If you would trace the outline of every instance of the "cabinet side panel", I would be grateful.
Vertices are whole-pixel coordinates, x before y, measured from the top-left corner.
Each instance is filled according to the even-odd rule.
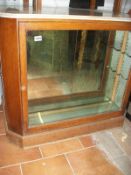
[[[1,65],[1,17],[0,19],[0,67]]]
[[[14,19],[1,19],[1,41],[2,43],[1,48],[2,68],[3,85],[4,93],[4,106],[6,117],[8,129],[15,132],[19,134],[22,134],[22,119],[21,104],[21,100],[20,81],[20,76],[19,53],[18,46],[17,27],[17,21]]]

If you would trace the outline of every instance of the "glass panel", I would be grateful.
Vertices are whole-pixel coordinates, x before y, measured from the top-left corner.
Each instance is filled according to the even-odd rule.
[[[89,115],[118,110],[120,108],[125,86],[122,90],[121,85],[123,81],[126,86],[126,80],[121,80],[125,76],[127,80],[127,74],[124,70],[127,64],[128,57],[129,55],[124,56],[125,60],[123,66],[120,66],[119,60],[122,53],[121,49],[125,35],[124,31],[117,31],[114,40],[114,46],[109,44],[109,37],[110,31],[82,31],[76,30],[72,31],[68,30],[65,31],[61,30],[52,30],[48,31],[44,30],[45,31],[27,31],[27,50],[28,94],[29,127],[31,127],[42,124],[49,123],[72,118],[89,116]],[[118,65],[121,67],[121,73],[122,75],[117,78],[119,83],[115,84]],[[106,54],[110,48],[110,53]],[[130,68],[128,65],[128,73]]]
[[[106,47],[105,43],[107,42],[107,34],[105,31],[105,37],[103,34],[102,37],[100,32],[74,31],[36,31],[27,33],[28,53],[28,81],[29,79],[28,86],[29,90],[28,93],[29,99],[58,96],[83,92],[97,91],[100,86],[100,82],[102,74],[105,56],[105,51]],[[98,44],[101,49],[101,51],[97,46]],[[93,54],[95,50],[97,53]],[[93,37],[94,33],[96,36]]]

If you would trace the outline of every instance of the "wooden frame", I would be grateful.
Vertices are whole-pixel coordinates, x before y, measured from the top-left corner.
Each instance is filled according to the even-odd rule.
[[[28,7],[29,5],[29,0],[23,0],[23,5],[24,7]]]
[[[39,133],[43,131],[43,135],[49,135],[52,130],[57,132],[57,138],[62,138],[62,134],[60,137],[59,134],[59,130],[65,128],[71,130],[73,130],[69,128],[75,128],[74,131],[76,131],[78,126],[82,125],[82,128],[85,128],[85,125],[90,128],[89,126],[94,124],[95,129],[91,131],[96,131],[100,122],[101,128],[105,127],[101,125],[105,123],[112,123],[111,126],[119,126],[122,124],[123,120],[122,116],[124,113],[131,87],[131,71],[130,73],[122,103],[121,109],[115,112],[110,112],[102,114],[92,115],[88,117],[79,118],[62,121],[57,122],[41,126],[37,126],[33,128],[28,128],[28,115],[27,85],[27,76],[26,53],[26,31],[31,30],[75,30],[73,29],[82,30],[116,30],[131,30],[131,22],[113,21],[91,20],[84,20],[62,19],[16,19],[0,18],[0,35],[1,43],[0,47],[2,60],[2,72],[4,91],[4,108],[6,117],[7,125],[7,133],[11,138],[15,139],[15,136],[24,146],[24,140],[25,136],[28,141],[28,135]],[[111,52],[111,48],[109,47],[106,54],[106,62],[104,67],[104,71],[106,71],[106,66],[108,63],[108,58]],[[114,32],[111,32],[109,40],[109,45],[112,46],[114,38]],[[53,134],[51,133],[50,139],[44,139],[47,141],[53,140]],[[103,90],[101,86],[101,90],[101,95],[103,94]],[[105,77],[103,74],[102,81],[104,81]],[[64,136],[68,135],[62,131]],[[94,95],[95,95],[99,92],[95,92]],[[27,144],[26,140],[25,144]],[[112,122],[115,121],[116,123]]]
[[[19,58],[18,39],[18,32],[17,27],[18,27],[16,19],[8,19],[4,18],[6,19],[0,19],[1,25],[0,31],[1,37],[1,42],[2,42],[0,50],[1,50],[2,64],[2,75],[3,83],[4,95],[3,104],[6,117],[7,124],[9,129],[21,135],[23,135],[23,121],[21,108],[22,100],[21,102],[20,83],[20,71],[19,66],[20,68],[19,62]],[[15,96],[11,93],[15,90]],[[8,48],[8,52],[7,50],[6,48]],[[17,108],[16,108],[16,104],[17,104]],[[15,108],[17,109],[15,110],[14,110]],[[10,48],[9,46],[10,44]]]
[[[102,114],[92,115],[88,117],[79,118],[73,119],[57,122],[43,126],[38,126],[34,128],[28,128],[27,106],[28,106],[27,98],[27,94],[26,63],[26,39],[25,34],[28,29],[33,30],[42,30],[46,29],[50,30],[54,29],[66,30],[70,29],[73,30],[76,28],[80,30],[120,30],[131,30],[131,22],[113,21],[84,20],[60,19],[18,19],[0,18],[0,51],[1,57],[3,86],[4,92],[4,97],[3,101],[4,111],[6,119],[6,133],[10,140],[22,146],[32,146],[36,144],[39,144],[75,136],[113,127],[120,126],[123,124],[123,117],[131,90],[131,71],[130,71],[128,80],[126,86],[125,92],[122,100],[122,104],[121,109],[115,112],[111,112]],[[106,55],[109,56],[111,52],[111,48],[113,44],[114,36],[114,32],[110,33],[109,46]],[[114,12],[120,11],[121,5],[121,0],[115,0],[114,5]],[[91,8],[95,8],[95,0],[93,0],[92,3]],[[41,3],[36,9],[37,12],[41,10]],[[29,2],[28,0],[24,0],[26,8]],[[107,58],[107,62],[104,67],[105,70],[109,59]],[[103,76],[103,82],[105,76]]]
[[[2,32],[1,38],[2,44],[1,49],[2,61],[2,70],[5,96],[4,100],[4,104],[5,110],[8,129],[16,133],[21,135],[25,135],[29,133],[33,133],[37,132],[44,131],[66,127],[69,127],[77,125],[86,123],[86,122],[110,118],[118,116],[123,115],[129,92],[128,92],[130,85],[129,81],[125,92],[125,96],[123,100],[123,106],[121,111],[115,112],[106,113],[102,115],[90,116],[92,117],[79,118],[71,120],[58,122],[52,125],[36,127],[37,128],[28,128],[27,109],[28,104],[27,101],[27,85],[26,72],[27,68],[26,67],[26,39],[25,35],[27,30],[44,30],[44,29],[48,30],[57,29],[66,30],[70,29],[71,30],[75,29],[94,30],[99,26],[99,30],[108,30],[108,27],[113,30],[117,29],[118,30],[131,30],[131,26],[130,23],[123,22],[95,21],[95,27],[94,25],[94,21],[78,20],[59,20],[49,19],[51,20],[43,19],[44,20],[38,19],[33,19],[29,20],[23,19],[15,20],[17,19],[9,19],[3,18],[5,19],[1,19],[2,26],[1,27],[1,34]],[[5,49],[10,45],[8,51]],[[15,96],[11,93],[15,91]],[[110,26],[110,23],[115,24]],[[110,42],[111,45],[112,38]],[[16,106],[17,103],[17,108]]]
[[[42,0],[33,0],[33,9],[37,12],[41,11],[42,5]]]
[[[36,20],[28,20],[23,22],[23,20],[19,20],[19,28],[20,48],[20,56],[21,74],[22,92],[23,110],[22,108],[24,119],[24,131],[29,133],[39,131],[57,129],[63,127],[69,127],[75,125],[76,122],[78,124],[83,123],[87,120],[89,120],[89,116],[88,118],[80,119],[79,118],[67,121],[56,122],[56,123],[52,125],[52,124],[45,125],[32,128],[28,128],[27,111],[27,105],[28,107],[27,98],[27,89],[26,91],[27,84],[26,73],[27,75],[26,69],[27,71],[26,60],[26,44],[25,46],[26,40],[26,31],[31,30],[60,30],[73,30],[78,28],[81,29],[87,30],[89,29],[94,30],[97,28],[97,24],[100,25],[99,30],[103,29],[108,30],[108,26],[110,25],[110,22],[100,21],[94,26],[93,23],[93,21],[88,21],[70,20],[53,20],[53,19],[48,21],[46,20],[37,20],[37,23]],[[127,30],[130,28],[128,23],[118,22],[112,22],[115,24],[110,27],[113,30],[118,29],[118,30],[122,28],[122,29]],[[115,116],[117,112],[109,113]],[[122,116],[123,110],[118,114]],[[107,52],[108,56],[110,51]],[[90,116],[90,122],[92,119],[91,118]],[[107,115],[105,114],[104,116],[106,117]],[[84,22],[84,27],[83,25]],[[102,115],[97,115],[100,116]]]
[[[122,0],[115,0],[114,3],[113,12],[116,13],[120,13],[122,4]]]

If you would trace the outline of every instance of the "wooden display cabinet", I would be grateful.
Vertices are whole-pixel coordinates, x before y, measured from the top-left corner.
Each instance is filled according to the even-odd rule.
[[[22,146],[29,146],[74,136],[82,134],[123,125],[123,117],[125,110],[131,87],[131,78],[130,64],[131,56],[127,49],[130,43],[129,41],[131,26],[130,17],[117,17],[107,18],[91,17],[99,12],[92,12],[88,15],[79,15],[75,12],[70,11],[70,15],[45,16],[36,14],[31,16],[27,15],[12,15],[12,17],[1,15],[0,22],[1,55],[2,61],[2,72],[4,96],[4,108],[7,126],[6,130],[8,138]],[[97,77],[98,85],[91,84],[94,79],[93,77]],[[90,84],[88,83],[89,79],[89,70],[97,74],[91,74]],[[102,61],[99,57],[103,57]],[[88,87],[91,86],[91,91]]]

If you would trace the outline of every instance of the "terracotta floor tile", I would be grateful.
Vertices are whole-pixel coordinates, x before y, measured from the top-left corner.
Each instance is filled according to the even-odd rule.
[[[5,166],[12,164],[15,164],[21,162],[28,161],[41,158],[41,156],[40,152],[38,148],[34,148],[26,150],[24,150],[13,144],[9,142],[6,136],[0,136],[0,167]]]
[[[45,82],[47,85],[49,89],[57,89],[61,88],[61,84],[60,83],[57,79],[58,78],[54,79],[56,78],[50,78],[52,77],[48,78],[45,80]]]
[[[53,131],[48,132],[44,134],[41,133],[39,136],[37,134],[32,137],[28,137],[24,139],[24,145],[26,146],[30,146],[34,145],[43,144],[49,142],[55,141],[57,140],[69,138],[82,135],[83,134],[88,134],[92,132],[96,132],[96,129],[99,130],[105,129],[105,125],[107,128],[112,127],[117,124],[121,124],[121,118],[115,119],[107,121],[100,122],[100,124],[93,125],[87,124],[79,126],[67,128]]]
[[[81,147],[82,149],[82,147],[78,139],[70,139],[72,140],[61,141],[56,143],[48,144],[41,146],[40,149],[41,149],[44,156],[51,156],[64,153],[80,149]]]
[[[126,175],[131,175],[131,160],[126,156],[122,156],[120,157],[119,157],[114,160],[117,165],[122,172]]]
[[[104,156],[102,152],[95,147],[91,147],[93,148],[90,148],[76,152],[67,154],[67,157],[72,167],[73,168],[76,175],[122,175],[122,173],[112,164],[108,161],[107,160]]]
[[[83,136],[85,137],[81,137],[79,138],[84,147],[90,147],[96,145],[95,140],[92,140],[94,139],[90,136]]]
[[[1,168],[0,169],[0,175],[21,175],[20,167],[18,166],[13,166],[15,167]]]
[[[32,79],[28,81],[28,85],[29,85],[28,89],[29,93],[29,99],[38,98],[40,98],[61,95],[63,94],[63,92],[60,85],[57,80],[56,81],[54,77],[54,79],[52,78],[38,78],[36,79]]]
[[[30,163],[29,163],[22,165],[23,175],[72,175],[72,172],[69,166],[67,161],[64,156],[57,156],[57,157],[46,159],[42,159],[44,160],[37,161]]]
[[[45,90],[48,90],[48,87],[45,82],[44,79],[40,78],[36,78],[38,79],[32,79],[28,81],[28,87],[30,91],[34,91],[38,90],[38,91],[43,89],[43,90],[47,91]]]
[[[4,115],[2,111],[0,111],[0,134],[4,134],[5,132],[4,121],[3,116],[4,118],[3,114]]]
[[[53,89],[55,90],[50,90],[46,91],[42,90],[40,91],[33,91],[29,92],[29,99],[36,99],[37,97],[37,99],[45,97],[51,97],[59,95],[57,96],[62,95],[63,95],[63,92],[61,90]]]
[[[104,151],[108,152],[106,153],[108,154],[113,158],[115,158],[119,156],[124,154],[123,150],[120,148],[119,144],[117,144],[117,143],[113,137],[110,133],[111,132],[107,132],[103,131],[104,132],[100,132],[95,134],[97,145],[101,147],[99,148],[104,148]]]

